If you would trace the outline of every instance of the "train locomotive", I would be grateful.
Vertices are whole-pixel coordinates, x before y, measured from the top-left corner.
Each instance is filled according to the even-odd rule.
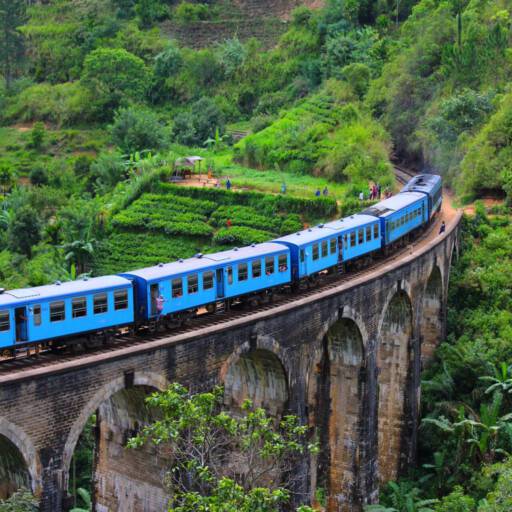
[[[429,224],[442,207],[442,179],[439,175],[421,174],[411,179],[398,194],[375,204],[358,214],[323,224],[267,242],[212,254],[198,254],[194,257],[116,275],[91,278],[37,287],[6,291],[0,288],[0,352],[16,353],[17,348],[35,346],[39,347],[64,345],[79,341],[90,343],[104,342],[117,333],[126,331],[134,333],[143,329],[171,328],[202,312],[211,312],[241,302],[257,305],[262,301],[271,300],[275,292],[287,289],[299,293],[302,286],[314,284],[320,274],[331,271],[348,272],[377,253],[387,254]]]

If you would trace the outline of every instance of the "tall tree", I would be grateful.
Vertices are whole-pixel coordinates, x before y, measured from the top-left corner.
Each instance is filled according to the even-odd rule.
[[[10,88],[13,79],[20,70],[20,65],[23,55],[23,38],[18,29],[25,21],[26,7],[26,0],[0,0],[0,68],[6,82],[7,88]]]

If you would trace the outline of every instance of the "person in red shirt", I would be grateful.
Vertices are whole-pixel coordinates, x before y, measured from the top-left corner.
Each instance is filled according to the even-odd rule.
[[[230,219],[229,217],[226,222],[226,224],[227,228],[231,228],[232,224],[231,220]]]

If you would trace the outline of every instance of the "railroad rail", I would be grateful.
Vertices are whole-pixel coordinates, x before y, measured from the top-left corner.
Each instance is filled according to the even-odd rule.
[[[34,370],[41,370],[57,363],[76,362],[92,356],[104,356],[131,347],[135,347],[163,340],[169,343],[180,340],[186,335],[204,328],[219,327],[234,320],[242,320],[255,314],[273,310],[285,305],[331,290],[374,271],[379,267],[399,260],[405,256],[411,254],[414,247],[427,239],[438,226],[440,219],[432,224],[409,245],[405,246],[387,257],[380,257],[362,269],[351,271],[345,274],[329,274],[322,277],[317,286],[303,291],[298,295],[291,293],[283,293],[278,295],[270,302],[251,309],[236,306],[228,311],[201,315],[189,321],[186,325],[176,329],[159,333],[140,333],[134,336],[118,335],[111,340],[107,345],[86,349],[77,353],[72,350],[73,346],[58,349],[54,351],[48,350],[36,352],[32,349],[28,355],[6,359],[0,362],[0,383],[8,380],[15,375]],[[402,169],[396,168],[395,173],[402,176],[407,175],[408,179],[413,175]]]

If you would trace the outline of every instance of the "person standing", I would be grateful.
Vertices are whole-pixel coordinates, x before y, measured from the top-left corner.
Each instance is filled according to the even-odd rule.
[[[286,189],[287,191],[286,184],[283,182],[281,186],[281,192],[282,194],[286,194]]]
[[[226,225],[228,229],[231,228],[232,224],[232,222],[230,218],[228,218],[226,222]]]
[[[360,192],[359,197],[359,199],[362,203],[364,200],[364,192]]]
[[[323,190],[323,196],[326,196],[324,197],[328,196],[328,189],[326,185],[325,188]]]
[[[382,189],[380,184],[377,185],[378,198],[380,201],[381,197],[381,193]]]
[[[315,193],[315,195],[316,197],[320,197],[321,195],[320,189],[318,187]]]
[[[440,227],[439,234],[441,234],[445,232],[446,228],[445,221],[443,220]]]
[[[228,177],[226,181],[226,188],[229,192],[230,188],[231,190],[232,184],[229,177]]]

